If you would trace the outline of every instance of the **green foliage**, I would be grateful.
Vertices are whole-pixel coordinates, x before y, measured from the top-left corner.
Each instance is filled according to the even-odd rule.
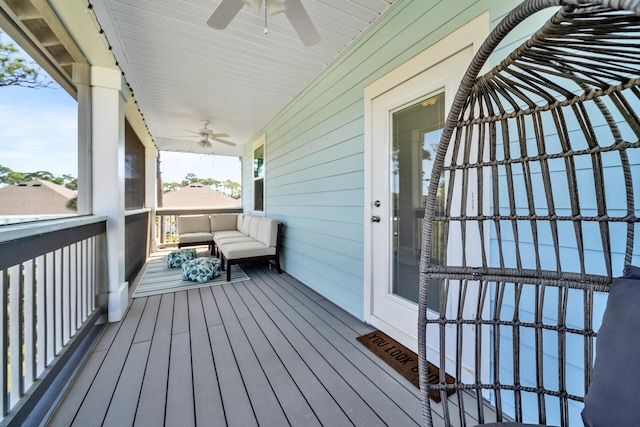
[[[68,201],[66,205],[67,208],[77,211],[77,196]]]
[[[165,193],[169,192],[176,191],[183,187],[180,183],[172,182],[163,182],[163,192]]]
[[[77,190],[77,178],[67,174],[57,177],[50,172],[46,171],[26,172],[16,172],[5,166],[0,165],[0,184],[9,185],[13,185],[34,180],[45,180],[65,187],[72,190]]]
[[[195,183],[199,183],[207,187],[212,187],[216,190],[233,198],[238,199],[241,197],[241,184],[228,179],[225,181],[221,181],[209,178],[198,178],[194,173],[189,173],[184,177],[186,178],[179,183],[175,182],[163,182],[163,189],[164,193],[181,189]]]
[[[26,59],[20,56],[20,52],[14,44],[0,43],[0,87],[9,86],[19,86],[31,88],[35,88],[50,87],[52,82],[46,78],[44,74],[38,65],[30,62]]]

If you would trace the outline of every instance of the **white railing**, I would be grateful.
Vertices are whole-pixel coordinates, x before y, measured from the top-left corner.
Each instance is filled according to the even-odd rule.
[[[38,387],[43,386],[43,380],[52,369],[70,344],[85,327],[93,325],[98,314],[97,297],[99,285],[98,271],[100,267],[100,258],[104,256],[104,236],[106,227],[104,218],[81,218],[18,226],[3,226],[0,231],[0,419],[15,417],[15,411],[25,406],[24,400]],[[38,402],[31,402],[32,407]]]

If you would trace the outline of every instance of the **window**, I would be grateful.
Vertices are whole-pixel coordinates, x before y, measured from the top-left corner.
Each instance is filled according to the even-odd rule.
[[[125,124],[125,209],[131,210],[143,208],[145,200],[145,147],[139,139],[127,121]]]
[[[264,212],[264,197],[265,165],[265,137],[263,136],[253,144],[253,210],[259,212]]]

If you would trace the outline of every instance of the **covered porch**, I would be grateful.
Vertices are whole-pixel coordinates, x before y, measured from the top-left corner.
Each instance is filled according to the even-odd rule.
[[[506,420],[546,423],[546,392],[558,401],[558,425],[579,425],[584,396],[591,382],[595,332],[607,298],[608,284],[626,263],[636,263],[638,157],[625,155],[640,146],[637,105],[639,99],[637,70],[622,84],[560,101],[549,95],[549,104],[512,114],[502,110],[478,131],[460,131],[465,147],[448,156],[445,137],[454,131],[444,120],[465,99],[456,95],[469,61],[481,51],[482,62],[474,72],[504,63],[504,54],[528,38],[552,13],[523,14],[526,22],[489,53],[481,42],[517,5],[507,1],[326,0],[306,3],[324,38],[314,49],[289,48],[294,29],[287,25],[274,44],[258,32],[242,0],[215,2],[238,5],[239,16],[225,33],[211,31],[204,20],[214,10],[208,1],[102,0],[71,3],[65,0],[0,0],[0,24],[11,26],[14,38],[30,45],[78,104],[78,217],[6,227],[0,234],[0,425],[404,425],[429,424],[454,426]],[[206,127],[210,118],[217,131],[229,132],[238,144],[223,140],[220,154],[240,157],[243,173],[242,213],[270,218],[284,225],[282,276],[263,265],[244,265],[249,280],[139,298],[130,296],[151,253],[175,239],[176,213],[158,206],[157,150],[180,150],[200,153],[221,135]],[[436,343],[442,384],[433,386],[425,358],[421,364],[422,408],[419,390],[354,340],[376,327],[427,358],[427,321],[438,328]],[[613,131],[615,145],[593,128],[587,114],[573,112],[568,126],[554,115],[581,102],[623,91],[632,92],[630,108],[624,96],[611,102],[630,128],[618,133],[617,117],[600,114]],[[407,139],[392,139],[395,114],[416,106],[416,111],[433,106],[431,122],[401,132]],[[455,372],[460,390],[450,399],[452,407],[431,404],[426,391],[439,390],[441,398],[454,388],[443,372]],[[521,328],[535,329],[521,334],[538,346],[527,361],[519,355]],[[574,293],[591,267],[600,269],[596,287]],[[585,314],[574,329],[564,313],[583,307]],[[436,197],[446,193],[448,218],[437,213]],[[612,17],[637,31],[640,11],[636,8],[629,20]],[[520,281],[498,275],[516,271],[534,291],[523,291]],[[453,265],[424,266],[438,252]],[[590,0],[570,0],[567,9],[590,9]],[[459,221],[463,225],[438,233],[436,222]],[[601,172],[615,151],[623,165]],[[564,380],[579,377],[578,392],[568,393]],[[621,176],[625,182],[627,206],[608,196],[622,194]],[[400,271],[412,292],[396,292]],[[562,311],[547,317],[549,294]],[[567,331],[586,337],[580,344],[563,339]],[[538,345],[550,329],[562,338]],[[175,140],[184,129],[201,141]],[[127,158],[128,143],[138,147],[136,161]],[[549,221],[548,230],[538,239],[538,221]],[[512,377],[504,404],[499,389]],[[440,186],[440,174],[432,161],[449,174]],[[520,364],[531,370],[521,383]],[[458,123],[481,124],[469,115]],[[394,185],[395,167],[405,173]],[[503,137],[485,145],[485,135]],[[637,35],[629,51],[637,56]],[[591,262],[593,256],[605,259],[601,266]],[[593,244],[598,226],[602,244]],[[438,246],[439,237],[455,244]],[[605,198],[617,216],[603,207]],[[481,289],[467,299],[467,289]],[[575,359],[567,347],[582,353]],[[223,66],[232,56],[234,68]],[[571,255],[579,261],[566,267]],[[460,263],[470,277],[461,277]]]

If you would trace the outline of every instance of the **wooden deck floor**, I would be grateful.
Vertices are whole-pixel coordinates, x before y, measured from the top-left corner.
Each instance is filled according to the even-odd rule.
[[[420,407],[417,389],[357,342],[356,337],[372,330],[367,326],[286,274],[279,275],[265,266],[243,266],[251,280],[134,299],[123,321],[109,325],[50,421],[50,426],[254,426],[320,425],[331,426],[414,426],[420,424]]]

